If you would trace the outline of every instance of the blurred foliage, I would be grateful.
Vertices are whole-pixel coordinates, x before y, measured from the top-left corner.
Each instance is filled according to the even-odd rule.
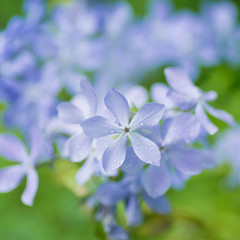
[[[86,240],[105,239],[101,224],[94,222],[88,209],[81,202],[81,195],[86,195],[86,188],[77,187],[74,181],[74,174],[79,166],[60,161],[52,170],[46,166],[39,170],[40,180],[40,185],[33,208],[26,207],[19,201],[24,188],[24,183],[18,188],[10,193],[0,195],[0,239],[7,240],[66,240]],[[172,206],[172,213],[168,216],[159,216],[147,211],[144,225],[138,228],[130,228],[131,240],[212,240],[240,240],[239,224],[240,220],[240,189],[230,190],[225,181],[228,171],[228,166],[223,166],[216,169],[205,171],[201,174],[190,179],[182,191],[170,190],[167,194]],[[240,103],[240,69],[230,68],[227,64],[209,69],[202,69],[197,85],[206,90],[214,90],[218,92],[218,100],[212,103],[214,107],[219,107],[233,114],[236,120],[240,121],[240,113],[239,109]],[[22,14],[22,0],[0,0],[0,28],[4,27],[12,16],[16,14]],[[147,74],[144,79],[143,84],[148,88],[153,83],[165,80],[163,74],[163,67]],[[191,1],[187,0],[174,0],[176,8],[189,8],[197,12],[201,0]],[[143,16],[146,12],[146,5],[149,0],[128,0],[132,5],[137,16]],[[221,129],[225,129],[226,125],[220,121],[214,120]],[[118,208],[119,213],[124,207],[121,203]],[[49,4],[53,4],[59,0],[51,0]],[[9,164],[1,160],[1,166]],[[0,131],[7,131],[1,125]],[[240,2],[235,0],[236,5],[240,6]],[[123,225],[125,225],[125,219],[121,219]],[[87,186],[93,190],[95,186]],[[0,111],[4,108],[0,104]],[[62,98],[62,92],[58,98]]]

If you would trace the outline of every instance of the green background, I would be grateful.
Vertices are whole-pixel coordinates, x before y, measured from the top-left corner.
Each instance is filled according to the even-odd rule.
[[[25,181],[13,192],[5,194],[0,194],[0,240],[75,240],[79,239],[83,240],[104,239],[101,228],[93,219],[89,210],[82,204],[80,194],[85,191],[74,184],[74,173],[78,166],[61,161],[54,168],[44,167],[39,170],[40,182],[39,190],[36,196],[35,203],[32,208],[25,206],[21,203],[20,198],[25,186]],[[167,194],[172,205],[172,213],[168,216],[158,216],[147,213],[144,226],[130,230],[132,239],[191,240],[240,240],[240,189],[229,189],[225,179],[230,170],[229,166],[222,166],[212,170],[206,170],[201,174],[190,179],[182,191],[170,190]],[[218,100],[214,102],[213,106],[229,111],[239,122],[240,118],[239,108],[240,104],[240,69],[223,65],[215,68],[202,69],[202,73],[197,84],[205,90],[216,90],[219,95]],[[21,5],[22,1],[18,0],[0,0],[0,27],[4,28],[7,22],[13,15],[18,14],[22,15]],[[174,0],[175,9],[188,8],[198,12],[200,0]],[[149,88],[149,83],[164,81],[162,68],[148,74],[142,83]],[[131,0],[135,15],[144,15],[146,11],[145,7],[147,0]],[[213,120],[223,131],[227,126],[219,121]],[[2,167],[7,163],[1,160]],[[57,0],[51,0],[50,6]],[[1,131],[7,130],[1,127]],[[239,1],[235,1],[239,6]]]

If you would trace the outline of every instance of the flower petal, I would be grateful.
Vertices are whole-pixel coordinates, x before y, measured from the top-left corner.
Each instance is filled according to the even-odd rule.
[[[142,222],[142,214],[141,209],[139,205],[137,197],[133,196],[131,196],[128,200],[126,208],[126,215],[127,221],[129,226],[139,226]]]
[[[61,103],[57,106],[58,113],[58,117],[64,121],[68,123],[74,124],[76,123],[80,123],[85,120],[85,118],[83,114],[80,109],[73,105],[73,104],[65,102]]]
[[[168,200],[165,196],[163,196],[156,198],[152,198],[150,197],[146,194],[144,194],[143,197],[147,205],[154,211],[161,214],[169,214],[171,210],[170,208],[170,204]]]
[[[89,105],[90,110],[90,114],[93,115],[96,113],[97,105],[97,100],[96,95],[93,89],[87,79],[82,79],[81,83],[81,87],[82,91],[86,98]]]
[[[104,99],[105,104],[107,107],[114,115],[119,121],[123,127],[128,125],[129,121],[129,106],[127,101],[124,96],[114,89],[110,90]]]
[[[236,125],[234,118],[228,113],[222,110],[218,109],[216,109],[207,104],[204,105],[204,106],[208,113],[217,118],[225,122],[230,125],[230,126],[235,127]]]
[[[210,91],[208,92],[203,92],[201,93],[203,98],[204,98],[205,101],[212,101],[216,100],[217,96],[217,93],[214,91]]]
[[[148,194],[150,196],[154,198],[158,197],[164,194],[169,188],[171,183],[169,174],[168,169],[165,162],[163,160],[160,167],[153,166],[149,166],[145,172],[144,171],[143,180],[143,184],[144,188]]]
[[[23,194],[22,195],[21,199],[24,204],[31,206],[33,205],[33,203],[38,187],[39,181],[37,173],[35,169],[29,169],[27,172],[27,185]]]
[[[81,186],[89,180],[96,170],[96,162],[92,156],[90,156],[86,161],[82,167],[79,170],[76,175],[76,178],[77,184]]]
[[[139,172],[140,172],[144,164],[137,156],[134,151],[132,147],[128,147],[127,150],[126,157],[123,164],[121,168],[122,168],[123,171],[129,174],[135,175]]]
[[[31,153],[30,155],[31,161],[35,162],[36,159],[42,155],[43,155],[44,145],[44,141],[43,136],[40,130],[41,129],[36,128],[32,128],[31,131]]]
[[[190,113],[183,113],[175,118],[170,124],[170,125],[164,138],[163,145],[164,146],[172,145],[189,143],[195,139],[198,135],[200,130],[200,124],[196,116]]]
[[[168,67],[170,68],[166,68],[164,71],[165,76],[168,83],[174,90],[181,93],[190,95],[194,96],[198,96],[199,92],[199,90],[193,84],[190,78],[185,70],[181,68],[175,67]]]
[[[89,155],[92,148],[92,143],[93,139],[83,133],[81,133],[71,137],[71,138],[68,144],[69,154],[72,162],[79,162],[83,160]]]
[[[165,104],[163,105],[168,109],[170,109],[174,107],[175,105],[173,101],[168,97],[169,88],[166,85],[162,84],[157,83],[159,84],[154,84],[151,88],[151,96],[153,100],[154,101],[161,104]]]
[[[17,187],[20,183],[26,173],[26,172],[22,166],[18,165],[16,166],[12,166],[0,169],[0,192],[2,192],[2,193],[11,191]]]
[[[106,173],[110,173],[114,170],[120,167],[123,163],[126,155],[126,151],[127,139],[126,134],[122,134],[107,148],[103,154],[102,159],[102,166]]]
[[[123,188],[121,184],[116,182],[109,182],[101,185],[100,185],[96,194],[96,197],[101,203],[102,204],[106,206],[114,206],[117,202],[126,198],[128,194],[128,192]]]
[[[137,129],[141,128],[145,126],[152,126],[158,124],[162,117],[165,109],[164,105],[156,103],[151,102],[146,104],[136,113],[130,124],[130,128],[133,129]]]
[[[203,108],[199,103],[196,107],[196,116],[204,129],[211,135],[214,135],[218,130],[218,129],[208,118]]]
[[[155,143],[148,139],[135,132],[131,132],[129,135],[134,151],[139,158],[143,161],[150,164],[158,166],[160,165],[160,161],[161,157],[160,151],[158,147]]]
[[[129,89],[125,95],[127,100],[128,100],[130,107],[132,107],[134,106],[138,108],[142,107],[148,100],[148,94],[146,89],[140,86],[134,86]]]
[[[0,137],[0,155],[8,160],[19,162],[25,162],[29,159],[28,154],[25,147],[19,139],[12,135],[8,134],[1,134]]]
[[[192,96],[191,96],[184,94],[176,92],[172,90],[171,90],[167,93],[167,97],[177,106],[182,110],[187,111],[195,107],[197,103],[198,99]]]
[[[84,121],[81,125],[82,128],[85,133],[89,136],[95,138],[101,137],[116,133],[120,133],[124,131],[120,128],[120,127],[115,124],[114,124],[107,119],[103,117],[99,116],[94,116]]]
[[[167,152],[168,159],[181,173],[188,175],[195,175],[201,173],[204,168],[208,168],[208,167],[212,161],[213,163],[213,158],[212,153],[211,155],[209,151],[206,151],[198,149],[172,149]]]

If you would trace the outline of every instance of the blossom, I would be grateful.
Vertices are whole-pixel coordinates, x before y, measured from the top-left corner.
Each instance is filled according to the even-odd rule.
[[[115,90],[113,89],[109,91],[104,100],[106,106],[115,117],[117,122],[112,122],[106,118],[101,116],[94,116],[84,121],[81,125],[85,133],[89,136],[96,138],[114,134],[117,135],[113,143],[107,148],[103,154],[102,161],[103,169],[107,172],[117,169],[123,164],[126,155],[127,143],[127,139],[129,138],[135,152],[142,161],[155,165],[160,165],[160,152],[155,143],[138,133],[136,132],[143,127],[148,127],[159,123],[164,111],[164,106],[156,103],[147,103],[138,111],[131,121],[130,121],[129,105],[125,97]]]
[[[0,191],[2,193],[11,191],[17,187],[25,176],[27,177],[27,184],[21,198],[22,202],[27,205],[32,206],[38,187],[38,182],[39,182],[37,173],[35,169],[37,163],[37,159],[42,155],[43,139],[38,131],[32,131],[31,142],[31,152],[29,155],[26,148],[22,142],[18,138],[13,135],[7,134],[0,134],[0,155],[8,160],[19,164],[6,167],[0,169]]]
[[[132,175],[127,175],[119,182],[108,182],[103,184],[99,186],[96,196],[97,200],[103,205],[109,207],[115,208],[119,201],[124,201],[125,205],[126,214],[127,222],[129,226],[137,226],[141,224],[143,219],[142,212],[140,206],[140,199],[144,200],[150,209],[157,213],[162,214],[168,214],[170,211],[170,206],[168,201],[166,197],[162,196],[155,199],[148,195],[144,190],[141,182],[140,175],[130,176]]]
[[[198,174],[205,168],[211,167],[213,162],[213,156],[208,150],[196,149],[189,147],[184,147],[185,145],[193,142],[199,134],[200,124],[194,115],[189,113],[184,113],[175,118],[174,118],[168,126],[163,126],[164,130],[160,131],[159,125],[150,130],[144,132],[146,135],[157,144],[161,151],[162,159],[160,166],[154,166],[150,165],[143,174],[143,185],[147,193],[154,198],[161,196],[172,186],[179,187],[190,176]]]
[[[79,125],[79,127],[75,127],[76,131],[68,140],[65,145],[66,150],[64,154],[65,156],[69,156],[72,162],[80,162],[86,159],[85,163],[79,170],[76,175],[77,184],[81,185],[85,183],[92,175],[100,173],[101,169],[99,162],[99,155],[101,155],[104,143],[109,142],[107,139],[96,142],[96,140],[82,132],[80,125],[84,120],[91,116],[95,115],[98,109],[97,102],[97,98],[95,92],[89,83],[86,79],[82,79],[81,84],[80,82],[82,94],[77,95],[72,102],[68,103],[69,102],[60,103],[57,108],[58,108],[58,117],[68,125],[67,130],[74,125]]]
[[[199,88],[193,85],[193,84],[187,73],[186,73],[184,69],[176,67],[172,67],[170,68],[166,68],[164,72],[168,83],[172,89],[168,95],[176,104],[180,109],[185,110],[194,110],[195,114],[202,126],[208,133],[212,135],[216,133],[218,129],[208,118],[206,112],[215,117],[227,123],[232,126],[236,125],[235,124],[233,117],[225,111],[213,108],[206,102],[215,100],[217,96],[216,92],[212,91],[208,92],[204,92]]]

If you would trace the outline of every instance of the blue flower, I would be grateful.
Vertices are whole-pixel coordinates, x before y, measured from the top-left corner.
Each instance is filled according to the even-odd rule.
[[[126,99],[120,93],[113,89],[109,91],[104,100],[106,106],[112,114],[117,118],[115,123],[101,116],[95,116],[84,121],[81,125],[85,133],[93,138],[97,138],[109,135],[116,134],[116,138],[112,144],[107,148],[103,154],[102,161],[103,168],[106,172],[110,172],[120,167],[123,163],[126,155],[127,141],[129,139],[137,156],[143,161],[155,165],[160,165],[160,152],[156,144],[147,138],[136,132],[141,128],[155,125],[159,123],[164,111],[164,106],[156,103],[147,103],[138,111],[131,121],[130,121],[129,105]]]
[[[119,182],[108,182],[100,185],[97,191],[96,196],[97,200],[104,206],[115,208],[119,201],[124,201],[125,205],[126,214],[128,226],[137,226],[141,224],[143,219],[140,203],[141,200],[145,201],[148,206],[155,212],[162,214],[168,214],[170,211],[170,206],[168,201],[166,197],[162,196],[157,198],[153,198],[145,192],[141,182],[141,175],[127,175]]]
[[[186,179],[193,175],[199,174],[203,169],[212,167],[213,163],[213,156],[210,151],[185,147],[185,145],[193,142],[199,134],[200,124],[194,115],[189,113],[181,114],[170,122],[164,131],[160,131],[159,125],[152,128],[154,129],[145,131],[145,135],[151,139],[157,144],[161,151],[162,159],[160,166],[154,166],[150,165],[143,174],[143,185],[147,193],[154,198],[161,196],[169,189],[171,185],[175,187],[179,187],[184,183]]]
[[[170,68],[166,68],[164,72],[168,83],[172,89],[168,94],[168,95],[176,104],[180,109],[185,110],[195,111],[195,114],[202,126],[208,133],[212,135],[216,133],[218,129],[208,118],[205,112],[206,111],[211,115],[227,123],[232,126],[235,126],[235,122],[232,116],[226,112],[222,110],[216,109],[207,104],[207,102],[215,100],[217,96],[216,92],[212,91],[208,92],[204,92],[197,87],[193,85],[193,84],[187,73],[181,68],[174,67]]]
[[[11,191],[17,187],[25,175],[27,178],[27,184],[21,199],[24,204],[31,206],[33,205],[33,201],[37,191],[38,187],[38,176],[35,168],[38,160],[42,154],[44,142],[40,132],[36,130],[37,131],[32,131],[31,140],[31,152],[29,155],[26,149],[22,142],[14,136],[9,134],[0,134],[0,155],[10,161],[16,162],[20,164],[5,167],[0,169],[0,192],[7,192]]]

